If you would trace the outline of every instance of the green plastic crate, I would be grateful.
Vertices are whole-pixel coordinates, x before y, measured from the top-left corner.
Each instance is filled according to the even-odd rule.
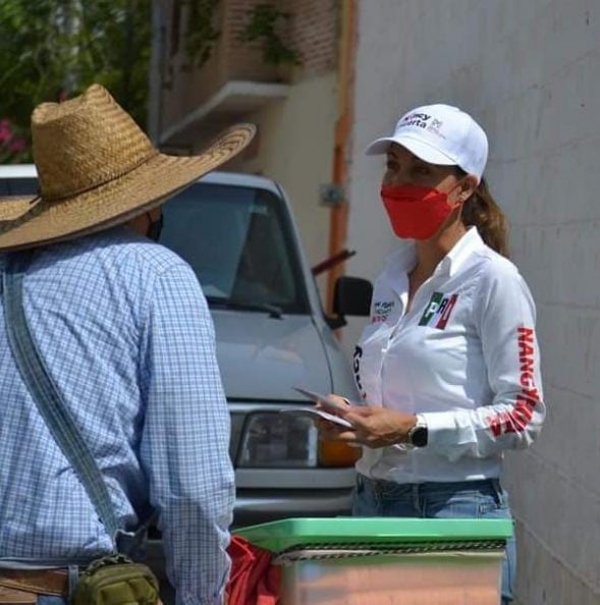
[[[507,519],[437,519],[336,517],[334,518],[291,518],[242,528],[234,532],[257,546],[273,552],[280,552],[292,547],[342,545],[346,544],[378,546],[427,543],[460,542],[483,542],[506,541],[513,533],[512,521]]]

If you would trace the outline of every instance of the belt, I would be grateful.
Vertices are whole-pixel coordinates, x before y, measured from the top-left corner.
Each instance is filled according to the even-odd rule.
[[[31,570],[19,569],[0,569],[0,585],[9,588],[31,592],[37,594],[60,596],[67,596],[69,584],[68,579],[68,573],[66,569]]]

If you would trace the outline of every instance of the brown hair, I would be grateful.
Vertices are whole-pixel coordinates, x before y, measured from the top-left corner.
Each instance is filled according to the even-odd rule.
[[[508,240],[508,222],[505,215],[491,194],[484,178],[482,178],[473,195],[464,203],[462,211],[462,220],[465,226],[475,226],[486,245],[505,257],[509,257]],[[458,168],[459,172],[465,177],[465,172]]]

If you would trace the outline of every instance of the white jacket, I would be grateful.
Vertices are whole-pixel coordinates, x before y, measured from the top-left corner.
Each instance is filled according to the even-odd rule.
[[[410,243],[390,257],[374,286],[370,323],[364,330],[354,355],[355,378],[364,403],[421,415],[429,426],[428,447],[404,452],[394,447],[375,449],[365,448],[356,470],[365,475],[402,483],[433,481],[461,481],[498,477],[504,450],[528,447],[538,434],[545,416],[538,345],[535,335],[535,307],[529,289],[514,265],[484,244],[475,228],[471,228],[440,263],[433,274],[417,291],[410,310],[405,314],[408,292],[408,273],[416,263],[414,244]]]

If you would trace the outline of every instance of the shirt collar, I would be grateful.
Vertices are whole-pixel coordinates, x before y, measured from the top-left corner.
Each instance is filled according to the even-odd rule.
[[[466,260],[470,257],[472,253],[484,248],[485,244],[481,238],[476,227],[472,225],[454,246],[440,263],[439,267],[443,266],[443,270],[450,276],[455,275]]]
[[[451,277],[455,275],[460,268],[473,252],[484,248],[485,244],[481,238],[476,227],[472,225],[448,253],[439,263],[434,272],[436,275],[445,274]],[[386,267],[388,275],[392,278],[404,274],[408,274],[415,266],[417,259],[414,241],[407,241],[399,250],[394,252],[387,258]]]

